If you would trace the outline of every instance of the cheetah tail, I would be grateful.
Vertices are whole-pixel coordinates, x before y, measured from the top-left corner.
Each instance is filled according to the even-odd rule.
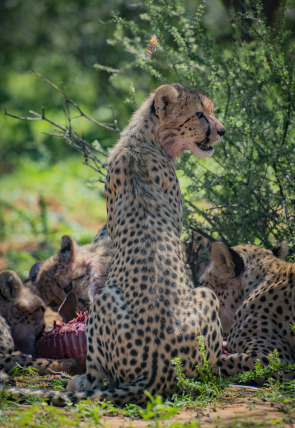
[[[133,401],[140,405],[144,405],[148,399],[141,385],[136,385],[136,382],[121,388],[117,388],[105,390],[73,391],[33,390],[35,389],[8,387],[4,385],[0,385],[0,396],[4,394],[7,399],[14,398],[20,400],[20,401],[25,400],[30,396],[34,396],[43,399],[47,400],[54,406],[62,407],[70,403],[75,404],[84,399],[90,398],[94,401],[101,401],[112,402],[117,405],[123,405]]]

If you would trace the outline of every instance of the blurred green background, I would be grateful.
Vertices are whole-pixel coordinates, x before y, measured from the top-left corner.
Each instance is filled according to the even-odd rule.
[[[10,114],[26,117],[31,109],[40,113],[43,106],[47,115],[60,124],[66,123],[63,97],[41,79],[26,71],[34,70],[58,85],[88,114],[99,121],[109,123],[116,119],[122,131],[135,107],[152,90],[162,83],[161,79],[146,70],[133,66],[134,48],[143,56],[153,27],[153,21],[146,24],[144,15],[147,2],[111,0],[46,0],[39,2],[32,0],[2,0],[0,6],[0,97],[1,111],[7,110]],[[92,169],[83,164],[83,157],[65,144],[64,140],[46,134],[54,131],[53,126],[42,121],[23,121],[0,114],[0,269],[13,268],[25,278],[32,264],[37,260],[47,257],[58,248],[62,234],[69,234],[75,237],[79,243],[89,242],[106,219],[106,214],[102,184],[96,181],[97,175]],[[186,16],[192,16],[201,4],[205,3],[205,11],[202,20],[202,31],[215,40],[219,50],[226,52],[231,48],[235,31],[231,19],[234,12],[241,11],[247,2],[235,2],[236,10],[232,9],[230,1],[213,0],[201,1],[183,1]],[[74,130],[88,142],[97,141],[106,152],[115,142],[119,135],[96,126],[77,114],[72,116],[71,124]],[[127,22],[142,26],[142,40],[129,47],[124,38],[120,43],[114,11]],[[290,43],[293,43],[295,20],[295,1],[289,1],[286,26],[291,31]],[[265,2],[275,10],[278,2]],[[177,76],[171,73],[171,79],[177,81]],[[267,11],[271,22],[273,13]],[[129,26],[126,33],[132,38]],[[101,64],[107,68],[99,67],[94,64]],[[187,184],[183,178],[183,186]]]

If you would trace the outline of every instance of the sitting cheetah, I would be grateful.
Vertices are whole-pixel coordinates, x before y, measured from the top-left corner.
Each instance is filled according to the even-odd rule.
[[[221,314],[221,319],[226,331],[233,321],[228,338],[228,350],[232,355],[222,356],[214,370],[217,374],[220,368],[222,374],[231,375],[254,368],[255,359],[259,359],[263,365],[268,364],[269,360],[268,356],[277,348],[281,362],[295,363],[295,334],[291,331],[290,324],[295,321],[295,263],[288,263],[274,256],[273,252],[250,244],[240,245],[230,248],[221,243],[214,243],[211,247],[211,253],[212,263],[201,279],[202,284],[214,290],[223,302]]]
[[[111,239],[100,231],[100,239],[96,238],[95,242],[79,247],[71,236],[63,236],[61,242],[61,248],[57,253],[42,263],[38,263],[32,267],[30,272],[31,282],[46,305],[62,316],[64,322],[67,322],[76,317],[76,312],[83,312],[89,309],[90,300],[105,283],[109,271],[113,245]]]
[[[214,117],[212,102],[205,96],[176,84],[162,86],[146,100],[133,117],[110,155],[105,190],[108,220],[108,230],[114,245],[111,267],[105,287],[98,291],[90,306],[86,330],[88,345],[86,363],[87,373],[70,381],[66,397],[74,402],[87,397],[94,399],[111,401],[121,405],[133,401],[142,404],[146,402],[146,390],[153,394],[171,394],[176,388],[177,381],[171,360],[181,356],[185,375],[192,376],[195,372],[195,365],[202,362],[196,337],[202,334],[209,361],[214,365],[222,351],[222,331],[218,315],[219,307],[218,300],[211,290],[202,287],[194,289],[186,274],[180,237],[182,226],[182,203],[179,185],[175,171],[174,159],[187,149],[202,158],[211,156],[214,150],[212,146],[218,143],[225,132],[224,126]],[[51,399],[54,404],[63,404],[64,394],[57,392],[34,391],[34,393]],[[103,381],[106,377],[114,387],[103,391]],[[19,396],[20,392],[14,390],[12,395]]]
[[[24,354],[33,354],[35,349],[35,341],[42,336],[45,328],[44,315],[45,310],[44,305],[41,299],[24,286],[22,282],[16,273],[12,271],[1,271],[0,277],[0,369],[7,372],[13,368],[17,363],[24,367],[35,367],[41,375],[55,371],[66,371],[72,373],[77,373],[81,372],[75,360],[48,360],[40,358],[36,359]]]

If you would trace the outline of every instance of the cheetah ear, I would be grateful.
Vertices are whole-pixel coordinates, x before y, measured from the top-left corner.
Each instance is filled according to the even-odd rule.
[[[31,268],[29,274],[30,279],[32,284],[35,285],[36,285],[36,283],[37,277],[42,265],[43,265],[43,262],[36,262]]]
[[[160,120],[162,121],[169,112],[170,112],[178,97],[178,92],[176,88],[172,85],[162,85],[156,90],[154,100],[154,105],[156,113]]]
[[[274,247],[271,250],[274,255],[279,258],[283,260],[285,260],[288,254],[289,248],[287,241],[286,242],[285,240],[281,242]]]
[[[8,271],[2,271],[0,275],[0,293],[5,300],[10,301],[15,298],[19,295],[23,287],[22,281],[19,277],[16,272],[7,270]]]
[[[62,236],[61,244],[61,248],[58,253],[58,260],[61,262],[70,262],[74,260],[76,251],[76,244],[73,238],[69,237],[71,236],[63,235],[65,236]]]
[[[176,83],[172,85],[174,88],[180,91],[184,89],[184,88],[181,84],[177,83]]]
[[[231,248],[220,242],[216,242],[211,245],[210,250],[210,254],[211,258],[221,270],[231,274],[233,278],[234,277],[239,276],[244,270],[244,263],[240,255],[235,251]]]

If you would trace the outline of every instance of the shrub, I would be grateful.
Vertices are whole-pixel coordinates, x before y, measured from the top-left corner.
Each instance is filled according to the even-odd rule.
[[[286,30],[286,2],[282,2],[273,27],[268,26],[263,15],[261,2],[248,2],[247,12],[239,13],[231,20],[233,39],[227,43],[214,40],[204,28],[203,21],[205,6],[202,2],[193,14],[181,0],[160,1],[147,0],[140,8],[135,20],[125,19],[114,13],[112,20],[116,27],[113,38],[107,43],[123,46],[124,54],[113,67],[96,64],[97,69],[106,71],[110,77],[110,83],[116,87],[118,78],[133,81],[129,102],[134,103],[137,87],[141,97],[151,89],[151,83],[155,87],[162,83],[177,82],[207,93],[214,101],[216,115],[228,130],[223,142],[217,147],[213,158],[202,160],[184,154],[177,163],[183,186],[184,204],[184,224],[187,229],[200,231],[211,239],[221,240],[231,245],[248,242],[269,247],[283,239],[287,239],[290,246],[290,259],[295,259],[294,229],[295,137],[293,122],[295,105],[294,67],[295,51],[290,42],[290,35]],[[157,51],[147,59],[145,55],[145,45],[152,34],[158,37]],[[75,134],[64,133],[65,140],[74,142],[74,147],[80,144],[88,151],[85,160],[89,163],[89,146]],[[75,104],[64,94],[66,103],[75,109]],[[94,160],[97,155],[94,150]]]
[[[146,1],[146,12],[140,16],[144,23],[123,20],[115,15],[117,29],[112,43],[121,43],[135,58],[120,72],[126,72],[135,68],[151,74],[158,83],[178,82],[207,93],[214,101],[216,115],[226,127],[227,131],[223,142],[218,146],[212,159],[203,161],[184,154],[176,166],[188,178],[184,196],[184,216],[186,228],[205,232],[213,239],[221,240],[232,245],[249,242],[268,247],[283,239],[287,239],[294,259],[294,230],[295,136],[293,123],[295,103],[294,66],[294,46],[289,46],[290,34],[285,29],[286,5],[283,1],[273,28],[267,25],[262,11],[261,2],[257,2],[244,13],[240,13],[231,21],[234,32],[232,43],[226,46],[216,42],[204,31],[202,22],[205,5],[201,3],[192,19],[180,0],[174,0],[168,3],[161,1]],[[141,45],[146,34],[159,34],[159,46],[156,53],[146,61]]]

